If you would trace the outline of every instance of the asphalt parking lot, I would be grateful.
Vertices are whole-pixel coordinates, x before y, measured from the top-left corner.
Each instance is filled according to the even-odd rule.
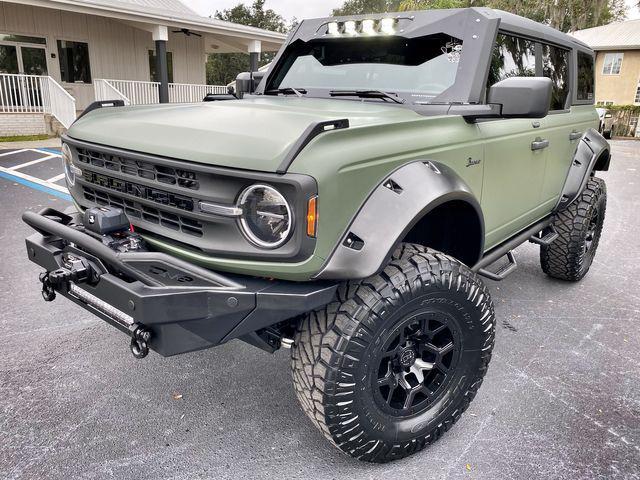
[[[291,385],[287,350],[271,355],[235,341],[216,349],[165,359],[153,353],[142,362],[131,357],[126,336],[63,299],[46,305],[39,292],[38,267],[26,260],[23,238],[31,232],[19,219],[25,208],[64,207],[69,203],[63,185],[61,165],[53,150],[0,151],[0,241],[3,249],[0,264],[0,477],[16,479],[67,478],[179,479],[206,478],[386,478],[390,479],[467,478],[640,478],[640,141],[614,141],[611,171],[600,174],[608,184],[609,199],[603,237],[592,270],[585,280],[575,285],[549,279],[540,271],[537,247],[528,243],[517,250],[520,269],[502,283],[489,282],[498,318],[497,341],[490,370],[477,397],[459,423],[436,444],[413,457],[387,465],[364,464],[346,457],[327,443],[298,408]]]

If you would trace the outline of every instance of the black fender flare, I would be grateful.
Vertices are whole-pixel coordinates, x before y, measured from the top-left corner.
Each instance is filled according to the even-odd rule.
[[[606,139],[595,129],[589,128],[581,138],[578,144],[569,169],[560,197],[556,206],[553,212],[558,212],[564,210],[578,197],[585,187],[592,173],[596,170],[608,170],[610,159],[610,146]]]
[[[322,279],[344,280],[366,278],[380,271],[385,265],[396,247],[413,227],[426,215],[437,207],[449,201],[460,200],[472,206],[477,213],[481,230],[478,261],[483,253],[484,237],[484,218],[479,202],[467,184],[450,168],[440,163],[422,160],[404,165],[386,177],[372,192],[353,219],[319,273],[313,278]]]

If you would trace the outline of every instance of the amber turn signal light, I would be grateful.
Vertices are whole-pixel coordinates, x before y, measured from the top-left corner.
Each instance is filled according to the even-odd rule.
[[[316,237],[317,222],[318,218],[317,209],[317,196],[311,197],[308,202],[307,219],[307,235],[310,237]]]

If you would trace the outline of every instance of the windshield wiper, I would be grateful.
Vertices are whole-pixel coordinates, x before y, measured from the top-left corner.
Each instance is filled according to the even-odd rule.
[[[344,97],[353,96],[361,98],[373,98],[388,99],[396,103],[401,104],[405,103],[404,99],[399,98],[383,91],[377,90],[330,90],[330,95],[334,97]]]
[[[272,89],[265,92],[267,94],[294,94],[299,97],[301,97],[308,92],[307,91],[307,90],[303,88],[283,87],[285,88]]]

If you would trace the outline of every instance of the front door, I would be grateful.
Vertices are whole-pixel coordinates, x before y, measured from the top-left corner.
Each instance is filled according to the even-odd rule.
[[[0,44],[0,73],[44,76],[48,74],[45,48],[41,46],[28,45],[17,43],[4,43]],[[0,83],[0,102],[5,106],[30,108],[42,108],[42,94],[40,81],[34,77],[5,76]]]
[[[16,44],[0,43],[0,73],[15,74],[38,75],[47,75],[47,69],[46,52],[45,47]]]
[[[19,46],[21,66],[21,73],[28,75],[36,75],[40,76],[47,75],[48,71],[47,68],[46,53],[45,49],[41,47],[23,46]]]
[[[498,119],[485,121],[478,124],[485,141],[485,162],[482,201],[482,207],[485,214],[485,248],[489,249],[538,220],[542,215],[542,191],[544,183],[547,154],[546,144],[548,132],[544,124],[544,120],[520,119]],[[492,57],[487,84],[488,87],[506,78],[517,76],[521,77],[536,76],[537,71],[536,58],[536,42],[506,33],[498,33]]]
[[[482,208],[485,215],[485,248],[488,249],[498,244],[541,218],[544,214],[542,195],[547,158],[546,137],[549,132],[541,121],[528,119],[504,119],[479,123],[479,128],[484,138],[485,144],[484,156],[485,160],[482,200]]]
[[[12,45],[0,44],[0,73],[13,74],[19,74],[18,50],[18,46]]]

